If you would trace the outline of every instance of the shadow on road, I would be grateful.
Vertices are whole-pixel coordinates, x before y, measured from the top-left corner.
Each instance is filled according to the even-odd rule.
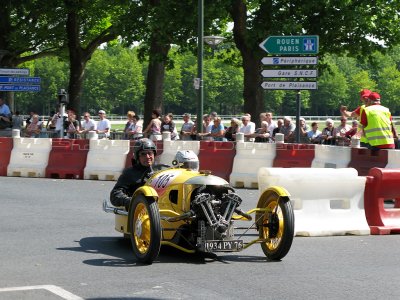
[[[73,251],[86,253],[99,254],[110,256],[109,258],[95,258],[83,261],[83,263],[94,266],[127,267],[138,266],[146,266],[137,262],[135,258],[131,247],[131,243],[129,239],[125,239],[121,237],[87,237],[75,242],[79,245],[75,247],[63,247],[57,248],[57,250],[68,251]],[[217,255],[210,253],[203,253],[189,254],[178,250],[172,247],[162,246],[158,257],[154,263],[178,263],[201,264],[216,262],[222,263],[237,262],[260,262],[264,263],[268,260],[263,256],[252,256],[227,254],[223,253]]]

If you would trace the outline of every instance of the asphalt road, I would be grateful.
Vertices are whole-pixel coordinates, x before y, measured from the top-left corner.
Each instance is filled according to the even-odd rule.
[[[220,254],[217,260],[182,253],[169,248],[163,248],[157,261],[148,267],[137,264],[131,251],[131,247],[114,229],[113,215],[104,213],[101,208],[102,201],[108,194],[115,182],[0,177],[0,299],[200,299],[396,299],[400,299],[400,235],[378,236],[308,237],[295,237],[290,253],[280,262],[267,262],[260,247],[256,245],[240,253]],[[247,209],[254,206],[257,200],[258,190],[237,190],[244,200],[243,208]]]

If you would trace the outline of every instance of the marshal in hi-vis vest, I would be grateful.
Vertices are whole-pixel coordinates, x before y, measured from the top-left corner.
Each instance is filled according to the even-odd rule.
[[[390,119],[391,115],[389,109],[383,106],[379,105],[370,105],[372,106],[365,107],[364,110],[366,114],[368,124],[364,128],[364,132],[368,141],[371,146],[377,146],[381,145],[394,144],[394,142]]]

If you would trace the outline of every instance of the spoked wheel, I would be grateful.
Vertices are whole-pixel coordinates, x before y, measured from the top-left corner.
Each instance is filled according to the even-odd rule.
[[[142,195],[138,195],[134,199],[129,211],[130,229],[130,237],[135,255],[138,261],[142,263],[151,264],[157,257],[160,251],[161,239],[161,230],[160,217],[157,202]]]
[[[258,204],[258,208],[267,208],[266,212],[257,214],[257,221],[259,233],[259,238],[265,240],[265,242],[261,243],[261,248],[268,259],[273,260],[280,260],[287,254],[291,247],[294,235],[294,214],[290,200],[287,196],[281,196],[279,190],[272,189],[267,191],[260,200]]]

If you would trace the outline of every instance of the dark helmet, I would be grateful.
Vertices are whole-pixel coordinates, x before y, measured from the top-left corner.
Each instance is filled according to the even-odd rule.
[[[132,164],[137,163],[139,163],[139,159],[138,159],[140,151],[147,150],[153,150],[155,157],[157,153],[157,149],[156,146],[153,141],[147,138],[143,138],[141,139],[136,141],[136,142],[134,145],[134,156],[132,159]]]

